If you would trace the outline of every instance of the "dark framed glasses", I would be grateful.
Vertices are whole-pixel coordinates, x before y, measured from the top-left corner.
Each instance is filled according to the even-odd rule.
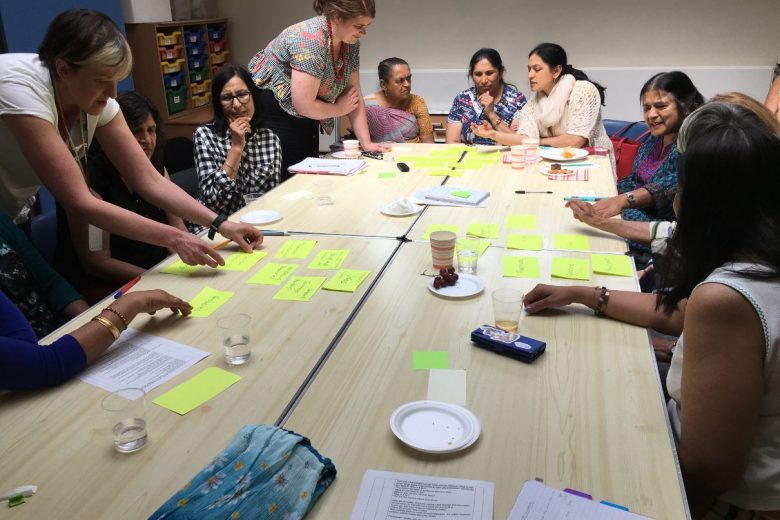
[[[251,93],[248,91],[241,91],[234,94],[225,94],[221,95],[219,99],[222,105],[229,106],[231,105],[234,99],[238,100],[240,104],[244,104],[248,103],[251,97]]]

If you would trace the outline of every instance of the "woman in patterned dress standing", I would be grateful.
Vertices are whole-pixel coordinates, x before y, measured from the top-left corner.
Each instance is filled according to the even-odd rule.
[[[375,15],[375,0],[315,0],[313,6],[318,16],[288,27],[250,60],[248,67],[255,83],[261,90],[262,109],[266,115],[266,126],[280,138],[282,150],[282,180],[289,178],[288,167],[310,156],[318,156],[318,126],[328,133],[333,130],[335,118],[347,115],[363,150],[376,152],[384,150],[384,146],[372,141],[368,130],[365,108],[359,82],[359,39],[364,36]]]

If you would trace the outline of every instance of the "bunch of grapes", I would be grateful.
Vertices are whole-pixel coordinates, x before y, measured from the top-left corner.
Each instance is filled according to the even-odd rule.
[[[455,285],[458,279],[458,275],[455,271],[455,269],[451,266],[447,268],[441,268],[439,276],[436,276],[433,282],[434,289],[440,289],[444,287],[449,286]]]

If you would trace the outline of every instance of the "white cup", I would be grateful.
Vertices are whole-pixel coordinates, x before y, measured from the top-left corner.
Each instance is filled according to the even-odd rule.
[[[511,167],[514,169],[524,169],[525,165],[528,161],[527,156],[528,150],[525,145],[515,145],[510,147],[511,161]]]
[[[522,140],[522,144],[526,147],[526,163],[532,164],[538,162],[539,158],[539,147],[540,141],[537,139],[528,138]]]
[[[356,158],[360,157],[360,153],[359,142],[358,140],[344,140],[343,144],[345,155],[349,158]]]

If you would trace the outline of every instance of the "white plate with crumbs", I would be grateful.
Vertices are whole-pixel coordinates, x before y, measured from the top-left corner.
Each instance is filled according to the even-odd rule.
[[[408,202],[395,201],[384,206],[379,211],[385,215],[399,217],[415,215],[419,213],[423,210],[423,206],[414,203]]]
[[[415,401],[403,405],[394,411],[390,419],[390,426],[393,433],[398,439],[409,446],[418,450],[430,453],[448,453],[462,450],[473,444],[478,438],[481,432],[481,424],[475,415],[464,407],[437,401]]]
[[[568,161],[572,161],[584,158],[588,155],[587,150],[575,148],[540,148],[540,156],[545,159],[557,162]]]
[[[271,210],[258,210],[256,211],[252,211],[245,214],[240,217],[240,222],[254,225],[264,225],[279,221],[283,218],[281,213]]]

